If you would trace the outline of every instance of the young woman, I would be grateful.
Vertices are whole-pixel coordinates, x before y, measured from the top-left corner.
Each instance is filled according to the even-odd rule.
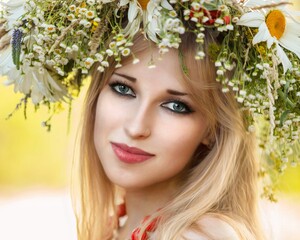
[[[253,132],[255,120],[266,120],[269,134],[262,134],[261,145],[274,164],[271,169],[281,171],[286,167],[287,157],[299,139],[300,123],[300,71],[300,25],[285,7],[290,2],[278,0],[265,1],[207,0],[46,0],[9,0],[0,13],[0,74],[8,76],[8,82],[25,95],[21,102],[26,105],[30,97],[37,107],[44,104],[56,113],[57,106],[68,100],[80,90],[84,76],[91,72],[92,77],[84,108],[79,165],[80,175],[80,202],[77,215],[78,225],[78,236],[80,240],[94,240],[155,239],[162,240],[197,239],[264,239],[257,216],[257,184],[258,166]],[[44,125],[50,127],[47,120]]]
[[[104,73],[94,72],[86,100],[81,145],[81,192],[82,196],[81,211],[78,220],[79,239],[230,239],[262,239],[262,234],[257,217],[257,175],[258,167],[253,141],[253,135],[246,131],[244,120],[246,113],[240,110],[232,93],[223,93],[222,88],[215,80],[215,65],[208,57],[201,61],[194,60],[195,47],[193,36],[186,33],[183,37],[179,50],[173,50],[163,55],[161,60],[156,46],[149,47],[149,42],[140,35],[135,39],[132,50],[141,61],[137,64],[132,64],[130,59],[125,59],[122,67],[114,69],[114,64]],[[126,208],[127,221],[121,225],[118,207]],[[149,68],[148,64],[154,58],[156,68]],[[214,41],[207,36],[207,41]],[[182,65],[186,68],[183,73]]]

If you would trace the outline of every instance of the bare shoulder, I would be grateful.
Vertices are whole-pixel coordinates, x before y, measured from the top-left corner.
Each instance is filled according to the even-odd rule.
[[[200,220],[196,222],[195,227],[196,228],[185,232],[183,236],[183,239],[190,240],[238,240],[240,239],[237,233],[231,225],[225,221],[220,218],[218,218],[214,216],[205,216]]]

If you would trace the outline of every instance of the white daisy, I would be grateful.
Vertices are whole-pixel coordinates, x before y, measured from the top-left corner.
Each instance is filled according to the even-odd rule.
[[[11,69],[16,68],[15,64],[13,63],[12,54],[12,47],[10,44],[8,47],[1,51],[0,52],[0,76],[5,76]]]
[[[25,6],[25,0],[11,0],[6,3],[2,2],[0,2],[1,5],[3,5],[6,11],[8,16],[6,18],[8,22],[7,25],[7,30],[11,30],[16,21],[25,13],[24,4]]]
[[[139,26],[142,20],[142,10],[140,5],[138,1],[136,0],[120,0],[119,5],[119,7],[122,7],[129,4],[128,15],[128,21],[129,21],[126,27],[124,28],[123,33],[126,36],[134,36],[137,32],[139,28]]]
[[[288,12],[285,8],[281,6],[277,6],[277,8],[266,9],[262,9],[258,11],[249,12],[241,16],[240,20],[236,23],[239,25],[242,25],[250,27],[254,27],[258,28],[258,33],[254,36],[253,41],[253,45],[262,42],[267,42],[267,47],[270,48],[275,43],[277,55],[281,62],[283,66],[285,72],[292,68],[292,64],[283,49],[284,48],[296,54],[300,59],[300,24],[295,21],[292,17],[292,14]],[[251,7],[259,7],[265,5],[267,1],[249,0],[244,6]],[[277,0],[273,3],[280,3],[280,0]]]
[[[119,5],[121,7],[122,7],[129,4],[128,15],[129,24],[130,23],[132,23],[135,18],[136,18],[138,14],[141,10],[140,6],[137,0],[120,0]]]
[[[148,3],[146,12],[145,10],[144,13],[144,19],[143,17],[144,28],[147,35],[152,41],[157,43],[158,41],[157,35],[162,28],[164,24],[162,23],[161,14],[161,10],[162,8],[166,9],[170,11],[174,10],[172,6],[168,1],[169,0],[150,0]]]
[[[30,66],[30,64],[25,61],[23,61],[22,71],[27,74],[21,74],[21,70],[17,70],[16,68],[10,70],[7,75],[8,79],[5,83],[7,85],[14,84],[14,91],[24,93],[25,95],[31,93],[31,98],[33,103],[36,104],[40,103],[44,97],[48,100],[54,102],[63,100],[63,98],[67,96],[67,92],[64,86],[53,78],[50,74],[47,69],[46,69],[41,66]]]

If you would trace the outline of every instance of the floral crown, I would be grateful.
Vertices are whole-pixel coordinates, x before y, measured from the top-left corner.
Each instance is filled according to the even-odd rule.
[[[248,130],[253,131],[257,119],[265,121],[258,138],[269,163],[265,167],[281,173],[290,160],[290,165],[297,165],[299,152],[300,114],[300,25],[295,16],[300,16],[299,12],[292,12],[287,9],[288,1],[269,0],[132,0],[11,0],[2,4],[2,10],[0,14],[0,75],[7,76],[6,84],[13,84],[15,91],[25,95],[18,107],[30,98],[37,107],[44,104],[53,108],[77,96],[85,78],[94,63],[98,62],[98,71],[103,72],[109,65],[109,59],[114,58],[117,67],[122,66],[122,58],[132,55],[134,64],[139,61],[131,50],[133,39],[137,32],[142,29],[146,37],[157,45],[162,55],[171,48],[178,48],[181,42],[181,35],[187,32],[194,33],[198,48],[194,58],[201,60],[207,54],[215,61],[217,81],[222,84],[224,93],[232,89],[241,106],[252,113]],[[213,29],[222,36],[222,43],[210,43],[208,53],[204,53],[205,29]],[[227,71],[234,72],[231,79],[227,79]],[[50,126],[46,120],[45,125]]]

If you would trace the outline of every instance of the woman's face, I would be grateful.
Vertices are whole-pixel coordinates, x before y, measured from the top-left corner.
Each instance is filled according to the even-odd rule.
[[[181,82],[182,74],[177,51],[173,50],[163,56],[162,60],[155,60],[156,68],[148,68],[147,65],[150,61],[151,53],[146,51],[139,56],[140,62],[134,65],[129,64],[117,69],[99,95],[97,103],[94,136],[94,143],[102,165],[109,179],[114,183],[126,189],[137,189],[154,186],[170,181],[180,173],[189,162],[199,144],[206,143],[205,133],[207,128],[205,120],[190,97],[188,91]],[[154,53],[154,58],[158,55]]]

